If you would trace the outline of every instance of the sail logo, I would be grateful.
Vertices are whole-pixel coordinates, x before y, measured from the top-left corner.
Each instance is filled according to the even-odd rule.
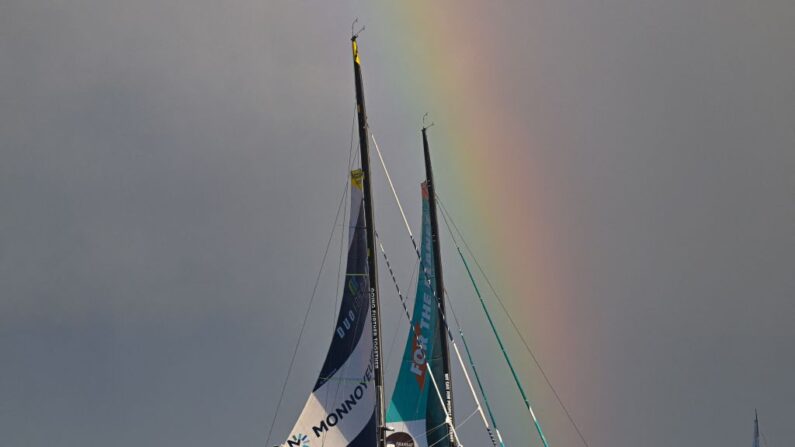
[[[412,360],[410,371],[414,374],[419,386],[420,391],[424,389],[425,379],[426,375],[425,375],[427,364],[427,352],[426,347],[428,342],[427,338],[423,336],[420,324],[417,324],[414,329],[414,334]]]
[[[432,290],[432,273],[433,267],[430,263],[432,256],[431,231],[423,230],[422,255],[421,275],[424,275],[424,289],[422,295],[422,304],[420,317],[413,329],[413,338],[410,371],[414,374],[420,390],[424,390],[426,376],[428,352],[430,348],[429,343],[435,300]],[[428,213],[424,213],[424,225],[429,225]],[[423,184],[423,191],[427,194],[426,184]],[[415,320],[417,315],[415,309]]]
[[[317,426],[313,426],[312,429],[315,437],[320,438],[323,432],[327,432],[331,428],[339,424],[354,408],[364,396],[369,384],[373,379],[373,364],[371,357],[371,362],[368,366],[361,380],[350,395],[344,399],[341,405],[329,412],[326,416]],[[294,447],[291,443],[289,447]]]
[[[298,435],[293,435],[291,439],[288,439],[288,447],[309,447],[309,439],[307,435],[300,433],[296,434]]]
[[[432,305],[432,297],[426,293],[423,296],[422,310],[420,322],[414,326],[414,334],[411,370],[417,380],[420,390],[424,389],[427,365],[427,357],[429,338],[423,335],[423,331],[429,331],[431,327]]]
[[[347,285],[348,289],[350,293],[353,297],[358,297],[359,295],[360,287],[357,281],[353,277],[348,280]]]
[[[348,313],[342,321],[340,326],[337,327],[336,332],[339,338],[343,339],[348,331],[351,329],[352,323],[355,319],[355,315],[353,310],[349,310]]]
[[[356,277],[350,277],[347,283],[347,289],[350,294],[354,298],[353,302],[352,309],[349,309],[347,313],[341,321],[335,332],[340,339],[343,339],[349,331],[353,325],[353,323],[356,319],[356,315],[355,310],[359,309],[361,298],[361,287]]]
[[[352,186],[356,187],[357,189],[362,190],[363,188],[363,184],[364,174],[363,170],[359,169],[351,171],[351,176]]]
[[[386,439],[386,443],[387,447],[415,447],[416,443],[410,434],[405,432],[396,432],[389,435]]]

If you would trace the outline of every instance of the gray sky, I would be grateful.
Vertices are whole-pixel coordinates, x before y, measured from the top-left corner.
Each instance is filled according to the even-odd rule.
[[[348,39],[353,16],[368,26],[362,41],[370,118],[415,231],[419,220],[419,116],[430,110],[437,125],[432,131],[439,188],[487,268],[509,293],[503,298],[592,446],[750,445],[755,406],[771,447],[795,444],[795,324],[795,5],[790,1],[640,0],[493,2],[432,2],[400,8],[389,2],[287,2],[154,0],[4,0],[0,8],[0,444],[11,446],[263,446],[345,181],[353,110],[352,74]],[[494,165],[539,174],[532,190],[523,178],[489,179],[518,204],[515,214],[493,212],[478,222],[460,185],[468,182],[450,136],[469,131],[446,98],[472,89],[494,98],[491,104],[468,103],[470,116],[490,116],[496,104],[513,122],[482,129],[482,139],[510,143],[516,157],[499,160],[504,148],[494,149]],[[448,240],[445,250],[451,296],[470,337],[509,445],[538,445]],[[337,231],[274,433],[274,444],[287,434],[315,378],[331,331],[340,245]],[[502,314],[496,316],[554,446],[577,446],[577,438]],[[405,291],[410,291],[415,260],[382,178],[376,179],[377,223]],[[382,274],[387,359],[398,357],[406,330],[389,278]],[[414,63],[441,52],[457,67],[477,67],[478,77],[442,76],[450,67],[425,67]],[[517,246],[540,249],[507,273],[502,266],[517,253],[490,243],[497,236],[517,239]],[[461,429],[469,445],[487,442],[475,418]],[[498,228],[519,228],[532,221],[532,234],[492,234]],[[471,399],[458,399],[459,415],[472,412]],[[491,216],[518,221],[495,227]],[[480,41],[490,52],[478,59]]]

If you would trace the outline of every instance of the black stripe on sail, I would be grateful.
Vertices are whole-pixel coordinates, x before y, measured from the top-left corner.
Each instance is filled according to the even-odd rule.
[[[376,428],[376,415],[374,411],[368,423],[363,429],[348,445],[348,447],[373,447],[377,443]]]
[[[365,235],[363,207],[359,206],[359,212],[347,259],[347,264],[344,288],[339,313],[331,343],[324,363],[313,391],[321,387],[346,362],[357,345],[369,321],[369,282],[366,275],[367,265],[367,252]]]

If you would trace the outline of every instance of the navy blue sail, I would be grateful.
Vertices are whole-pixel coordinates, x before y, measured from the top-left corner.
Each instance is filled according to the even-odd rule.
[[[376,390],[374,379],[372,323],[365,220],[363,205],[363,171],[357,170],[351,173],[351,208],[349,228],[349,244],[345,282],[339,313],[331,343],[324,363],[313,390],[285,445],[289,447],[306,447],[321,446],[336,447],[349,446],[374,447],[377,442],[376,419]]]

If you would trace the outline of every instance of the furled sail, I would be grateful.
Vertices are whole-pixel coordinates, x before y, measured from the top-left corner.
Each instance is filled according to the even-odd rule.
[[[349,247],[345,281],[338,319],[330,347],[317,381],[301,414],[284,446],[289,447],[374,447],[377,443],[376,418],[376,389],[374,384],[373,345],[369,278],[368,273],[366,233],[363,200],[363,170],[356,170],[351,173],[351,208],[349,230]]]
[[[421,255],[417,289],[411,324],[394,392],[387,411],[386,422],[392,430],[386,440],[387,447],[449,447],[449,433],[442,404],[428,374],[429,367],[442,393],[444,374],[440,345],[443,341],[443,334],[435,295],[435,275],[429,200],[427,186],[424,182],[422,186],[423,204]]]
[[[758,421],[758,415],[755,410],[754,431],[754,435],[752,447],[760,447],[760,437]]]

